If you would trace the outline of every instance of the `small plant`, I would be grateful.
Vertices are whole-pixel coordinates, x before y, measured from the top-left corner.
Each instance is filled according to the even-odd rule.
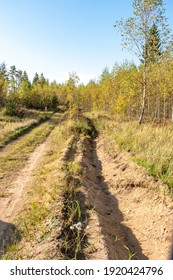
[[[78,259],[78,256],[81,252],[81,245],[85,237],[85,235],[83,232],[84,225],[82,221],[82,214],[80,205],[79,201],[75,200],[77,201],[72,201],[66,202],[68,206],[67,208],[67,212],[65,213],[66,217],[62,231],[63,235],[61,246],[61,251],[65,257],[66,258],[74,259]]]
[[[140,259],[137,257],[137,252],[132,252],[127,246],[123,245],[128,251],[128,260]]]

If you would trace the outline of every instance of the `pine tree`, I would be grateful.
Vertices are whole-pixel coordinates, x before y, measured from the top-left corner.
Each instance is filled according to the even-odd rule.
[[[6,66],[5,62],[4,62],[0,64],[0,76],[7,80],[8,80],[8,75]]]

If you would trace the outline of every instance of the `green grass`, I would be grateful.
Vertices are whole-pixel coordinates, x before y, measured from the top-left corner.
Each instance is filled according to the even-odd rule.
[[[82,179],[83,170],[81,165],[78,162],[78,152],[80,149],[84,150],[84,147],[80,146],[81,142],[79,141],[80,137],[84,142],[84,139],[97,136],[97,132],[91,120],[84,117],[80,117],[75,123],[73,122],[71,126],[71,131],[76,135],[72,139],[68,146],[72,148],[73,153],[68,159],[68,156],[65,163],[64,161],[63,169],[66,175],[65,177],[66,181],[66,187],[64,190],[64,195],[63,220],[64,220],[62,229],[61,246],[62,259],[74,259],[72,260],[80,259],[82,255],[82,247],[84,246],[85,238],[85,234],[84,229],[86,225],[87,216],[83,206],[84,202],[83,199],[83,195],[81,191]]]
[[[30,131],[34,128],[38,126],[42,123],[46,121],[47,119],[47,117],[43,118],[41,118],[37,121],[33,121],[31,120],[26,123],[27,122],[23,122],[20,126],[18,125],[15,129],[15,125],[10,123],[10,125],[6,125],[4,130],[4,127],[3,126],[3,130],[7,131],[6,132],[2,132],[2,123],[0,123],[1,128],[0,130],[2,133],[0,137],[0,148],[4,147],[4,146],[12,141],[17,139],[19,137]]]

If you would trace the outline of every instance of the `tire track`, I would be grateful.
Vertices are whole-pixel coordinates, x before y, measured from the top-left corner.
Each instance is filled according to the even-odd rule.
[[[48,143],[56,124],[63,120],[61,117],[57,123],[57,120],[49,133],[43,143],[39,144],[30,155],[24,167],[20,171],[19,175],[13,179],[13,181],[9,183],[7,192],[5,197],[0,197],[0,252],[2,252],[7,244],[12,242],[14,236],[17,229],[15,227],[12,222],[17,216],[21,210],[25,202],[27,193],[35,178],[34,175],[37,168],[45,155],[48,148]]]

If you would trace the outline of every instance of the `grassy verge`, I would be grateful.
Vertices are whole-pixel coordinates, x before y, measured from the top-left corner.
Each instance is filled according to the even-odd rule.
[[[63,191],[63,203],[64,205],[62,210],[63,218],[63,222],[61,230],[60,239],[60,248],[62,256],[62,259],[78,259],[81,252],[81,245],[84,238],[83,227],[83,222],[84,218],[82,214],[81,205],[81,195],[80,191],[82,170],[78,164],[75,159],[77,146],[77,141],[80,136],[76,134],[72,139],[68,146],[67,151],[65,155],[65,160],[63,165],[63,169],[65,174],[65,183]]]
[[[13,128],[8,131],[7,133],[3,133],[3,135],[1,135],[0,144],[0,148],[4,147],[7,144],[28,132],[32,131],[31,130],[47,120],[48,120],[48,117],[43,117],[36,121],[30,121],[29,124],[25,125],[25,123],[19,127],[18,125],[16,129],[12,129],[15,127],[14,126],[13,124]]]
[[[50,118],[52,114],[51,112],[38,112],[34,110],[29,110],[31,111],[27,111],[26,117],[22,118],[6,116],[1,113],[0,114],[0,133],[1,131],[0,138],[0,148],[1,148],[13,140],[17,139],[17,138],[26,133],[30,131],[34,128]]]
[[[78,161],[78,157],[84,149],[83,144],[85,138],[96,137],[96,131],[90,120],[86,118],[82,117],[71,127],[74,136],[69,144],[65,158],[65,161],[63,165],[63,169],[65,173],[65,178],[66,184],[63,193],[63,199],[64,203],[63,212],[63,223],[61,231],[60,239],[61,245],[60,247],[63,259],[84,259],[83,250],[85,243],[86,236],[85,235],[85,228],[87,224],[87,214],[85,204],[85,199],[82,188],[83,176],[83,168]]]
[[[105,147],[110,154],[115,154],[117,147],[117,143],[120,150],[124,150],[131,153],[135,162],[147,169],[148,173],[156,178],[161,180],[168,185],[170,191],[173,192],[173,148],[172,150],[173,142],[173,124],[160,125],[156,125],[147,123],[140,126],[134,122],[117,122],[98,113],[88,114],[93,120],[99,132],[107,139]]]

